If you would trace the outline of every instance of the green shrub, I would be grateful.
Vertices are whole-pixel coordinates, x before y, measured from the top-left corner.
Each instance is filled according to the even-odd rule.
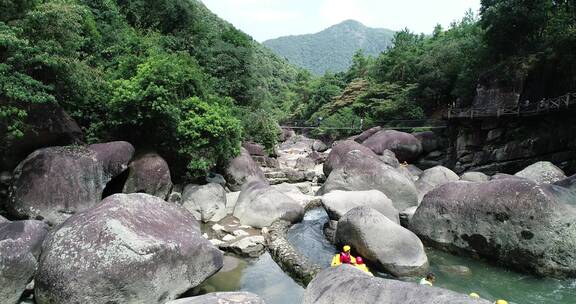
[[[232,102],[209,96],[206,92],[205,79],[196,63],[187,56],[175,54],[163,54],[150,57],[142,64],[138,66],[136,75],[129,79],[115,81],[114,95],[109,105],[111,112],[109,123],[117,137],[129,135],[129,140],[141,146],[150,145],[155,149],[167,156],[173,166],[176,175],[186,175],[190,178],[199,177],[218,164],[222,164],[239,152],[241,133],[240,123],[227,108],[231,107]]]

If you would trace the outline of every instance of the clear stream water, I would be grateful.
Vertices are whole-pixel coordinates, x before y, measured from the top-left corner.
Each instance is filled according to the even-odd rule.
[[[493,300],[497,298],[503,298],[514,304],[543,304],[547,303],[562,304],[576,304],[576,280],[567,280],[541,279],[500,268],[473,259],[455,256],[429,248],[427,252],[432,271],[437,275],[436,286],[467,294],[471,292],[476,292],[486,299]],[[267,253],[257,259],[245,260],[227,256],[223,270],[201,285],[195,292],[200,293],[219,291],[249,291],[259,295],[269,304],[296,304],[300,303],[305,290],[286,275]],[[323,234],[322,228],[328,219],[322,208],[309,211],[306,215],[303,222],[295,225],[289,231],[288,238],[290,242],[310,259],[319,264],[328,267],[332,256],[337,252],[335,247],[328,242]],[[387,277],[384,273],[377,275]]]

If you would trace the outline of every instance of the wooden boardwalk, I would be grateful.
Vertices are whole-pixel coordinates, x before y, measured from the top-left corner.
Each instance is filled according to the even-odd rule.
[[[572,107],[576,105],[576,93],[569,93],[562,96],[550,99],[546,99],[536,102],[527,103],[523,102],[515,106],[500,106],[477,108],[452,108],[448,110],[446,117],[448,120],[455,119],[471,119],[488,118],[492,117],[497,118],[507,116],[531,116],[542,115],[551,112],[561,111]]]

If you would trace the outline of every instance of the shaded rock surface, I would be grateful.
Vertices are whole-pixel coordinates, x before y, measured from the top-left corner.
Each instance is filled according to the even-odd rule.
[[[451,182],[456,181],[460,179],[458,175],[449,169],[440,165],[435,167],[431,168],[424,171],[416,182],[415,184],[418,191],[418,197],[419,201],[430,191],[441,185]]]
[[[400,162],[406,161],[410,162],[416,160],[423,151],[421,142],[412,134],[391,130],[381,130],[364,141],[362,144],[370,149],[377,154],[381,155],[386,150],[392,150]]]
[[[48,231],[48,227],[44,222],[30,220],[28,221],[20,221],[0,223],[0,299],[2,299],[2,303],[9,304],[18,303],[21,296],[26,290],[27,285],[32,279],[35,273],[37,266],[37,259],[40,254],[41,245]]]
[[[251,156],[267,156],[267,152],[266,154],[265,149],[261,144],[250,142],[244,142],[243,141],[242,146]]]
[[[296,201],[262,181],[255,180],[247,183],[243,186],[242,191],[239,197],[234,210],[234,216],[238,218],[243,225],[247,225],[258,228],[262,228],[268,226],[273,222],[280,219],[292,222],[296,222],[301,220],[304,214],[304,208]]]
[[[321,197],[322,203],[330,218],[334,220],[338,220],[348,212],[356,207],[364,206],[372,208],[381,213],[395,223],[399,224],[399,214],[392,202],[386,195],[381,192],[376,190],[360,191],[343,191],[337,190],[326,194]]]
[[[359,142],[357,143],[362,143],[367,139],[378,132],[382,130],[382,127],[378,126],[377,126],[369,129],[354,137],[354,141]]]
[[[427,257],[422,243],[415,234],[392,221],[376,210],[368,207],[357,207],[345,214],[338,222],[336,230],[336,243],[341,244],[348,244],[361,256],[387,272],[399,277],[420,275],[426,272],[429,266]]]
[[[165,304],[265,304],[264,300],[263,300],[256,295],[252,293],[248,292],[216,292],[190,298],[185,298],[172,301]]]
[[[319,191],[319,196],[335,190],[353,191],[378,190],[384,193],[387,197],[391,199],[397,210],[402,210],[418,204],[418,194],[414,183],[394,168],[385,164],[375,156],[370,157],[358,150],[353,150],[348,153],[343,161],[343,166],[331,173],[322,187]]]
[[[190,213],[182,207],[147,194],[117,194],[107,198],[99,205],[87,211],[73,216],[56,230],[45,240],[37,274],[35,278],[35,295],[38,304],[61,303],[165,303],[199,284],[222,267],[222,253],[201,236],[198,223]]]
[[[264,237],[259,235],[255,236],[247,236],[240,239],[229,244],[223,244],[219,246],[222,250],[235,253],[235,254],[243,256],[255,258],[260,256],[264,252],[266,248],[264,242]]]
[[[566,178],[565,173],[559,168],[550,162],[545,161],[541,161],[531,165],[521,171],[516,173],[515,176],[516,176],[528,179],[538,183],[553,183],[561,180]]]
[[[344,164],[344,159],[350,151],[357,150],[361,153],[372,157],[376,157],[376,155],[373,151],[366,147],[354,141],[348,140],[343,141],[339,141],[334,144],[328,156],[323,168],[325,176],[329,176],[332,171],[342,167]]]
[[[119,141],[115,142],[94,144],[87,147],[96,153],[96,158],[102,162],[106,174],[111,177],[117,176],[128,168],[128,164],[134,155],[135,149],[130,143],[123,141]]]
[[[427,194],[412,219],[410,228],[428,243],[442,249],[486,258],[515,269],[544,276],[571,277],[576,276],[576,253],[571,249],[576,247],[576,230],[574,226],[576,219],[576,206],[565,203],[557,197],[550,185],[540,185],[525,179],[503,179],[481,183],[459,182],[445,184]]]
[[[125,193],[145,193],[156,196],[163,199],[167,199],[172,187],[172,183],[169,166],[165,160],[158,154],[151,152],[136,157],[129,165],[129,173],[123,191]]]
[[[462,174],[460,178],[460,179],[464,181],[477,182],[484,182],[489,180],[491,178],[485,174],[481,172],[467,172],[463,174]]]
[[[384,304],[444,304],[448,303],[455,304],[490,304],[489,300],[471,299],[469,296],[440,288],[419,285],[415,283],[377,278],[367,275],[362,271],[348,265],[344,265],[337,267],[327,268],[317,275],[307,288],[304,295],[303,304],[347,304],[351,303],[364,304],[371,304],[375,303]]]
[[[258,180],[265,181],[266,179],[263,172],[261,168],[252,158],[247,150],[241,147],[241,154],[235,158],[231,160],[226,169],[226,173],[225,175],[228,187],[233,191],[240,191],[242,186],[247,182],[251,180]]]
[[[84,147],[69,146],[71,147],[53,147],[37,150],[26,158],[14,171],[14,181],[11,188],[10,200],[7,207],[9,212],[16,218],[24,218],[41,219],[53,225],[59,224],[75,213],[86,210],[99,203],[107,183],[113,176],[108,174],[115,170],[109,171],[103,166],[102,155]],[[130,153],[123,146],[119,153],[125,152]],[[114,149],[116,145],[110,145],[109,149]],[[120,162],[114,162],[117,166],[122,166]],[[127,159],[128,155],[117,158]]]
[[[222,185],[211,183],[203,186],[191,185],[185,186],[182,196],[181,202],[184,208],[191,212],[197,220],[205,222],[211,221],[215,222],[224,218],[227,214],[227,209],[226,192]]]

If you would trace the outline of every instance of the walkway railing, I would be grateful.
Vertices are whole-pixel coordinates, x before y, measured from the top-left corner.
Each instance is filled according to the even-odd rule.
[[[562,96],[550,99],[546,99],[536,102],[530,102],[526,101],[514,106],[500,106],[476,108],[452,108],[448,110],[446,119],[471,119],[492,117],[515,116],[532,116],[545,114],[550,112],[564,110],[576,105],[576,93],[569,93]]]
[[[294,121],[281,124],[281,128],[286,128],[298,130],[312,130],[316,129],[329,130],[346,130],[363,131],[376,126],[380,126],[384,129],[401,130],[411,130],[420,128],[429,129],[447,128],[447,122],[443,120],[437,120],[427,119],[425,120],[395,120],[372,122],[369,125],[359,121],[353,121],[349,127],[331,127],[321,126],[320,122],[312,123],[305,121]]]

